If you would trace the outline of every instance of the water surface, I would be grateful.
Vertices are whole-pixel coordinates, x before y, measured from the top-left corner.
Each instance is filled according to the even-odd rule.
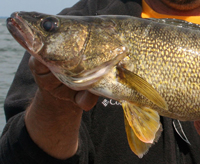
[[[4,126],[5,126],[5,119],[3,106],[6,95],[9,88],[11,84],[18,66],[20,62],[22,57],[25,50],[15,41],[8,31],[6,27],[6,19],[4,18],[0,18],[0,135],[2,131]]]

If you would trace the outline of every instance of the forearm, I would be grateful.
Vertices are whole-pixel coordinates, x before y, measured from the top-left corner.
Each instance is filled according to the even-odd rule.
[[[52,156],[59,159],[64,159],[68,158],[72,156],[76,153],[78,145],[79,130],[82,114],[82,110],[76,105],[73,102],[59,99],[57,99],[46,91],[37,91],[37,92],[31,104],[27,110],[25,117],[25,123],[28,131],[33,141],[42,149],[47,153]]]
[[[7,154],[13,155],[12,161],[20,161],[17,163],[37,163],[34,161],[39,161],[38,163],[59,163],[65,163],[72,160],[74,164],[78,161],[87,163],[88,155],[88,136],[89,136],[86,126],[85,129],[83,124],[80,129],[80,124],[82,117],[82,109],[87,111],[93,108],[99,98],[87,91],[80,91],[80,92],[72,90],[63,84],[51,73],[49,69],[34,58],[32,56],[29,61],[29,65],[34,78],[39,88],[33,96],[34,97],[30,105],[26,110],[25,117],[18,118],[14,119],[22,125],[20,126],[10,121],[9,125],[1,140],[4,144],[0,151],[0,155],[4,157],[8,156]],[[6,163],[5,160],[0,158],[1,162],[10,164],[10,160]],[[27,91],[32,88],[26,87]],[[78,147],[78,140],[81,144]],[[81,150],[77,152],[77,148]]]

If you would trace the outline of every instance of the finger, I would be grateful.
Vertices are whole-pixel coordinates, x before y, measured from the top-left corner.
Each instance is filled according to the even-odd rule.
[[[77,94],[75,96],[75,102],[78,106],[79,104],[79,107],[86,111],[88,111],[94,107],[98,100],[98,96],[97,96],[93,94],[88,91],[79,91],[81,92],[77,92]]]
[[[46,90],[50,90],[55,88],[59,86],[61,83],[51,72],[48,68],[36,59],[35,57],[31,56],[30,60],[29,61],[29,66],[31,70],[33,75],[34,75],[35,80],[39,87]]]
[[[66,100],[74,101],[74,96],[75,98],[76,91],[72,90],[65,85],[61,83],[47,67],[40,62],[34,57],[32,56],[29,61],[29,65],[33,75],[37,84],[40,89],[48,91],[51,95],[59,99]]]
[[[195,121],[194,124],[194,125],[196,129],[198,134],[200,135],[200,119],[199,121]]]
[[[73,90],[69,88],[65,85],[61,83],[45,65],[38,61],[35,57],[31,56],[30,60],[29,61],[29,66],[34,76],[35,80],[38,85],[40,89],[48,91],[50,94],[59,99],[72,101],[76,104],[81,108],[87,111],[91,109],[96,103],[98,99],[98,96],[94,95],[87,91],[82,91],[78,92]]]
[[[39,75],[41,74],[45,74],[49,72],[50,72],[50,71],[47,66],[46,66],[36,59],[35,57],[31,56],[29,60],[29,66],[32,72]]]
[[[66,86],[67,85],[62,84],[60,85],[56,88],[55,87],[53,91],[52,89],[50,93],[55,97],[62,100],[67,100],[67,101],[69,100],[73,102],[74,104],[75,102],[75,96],[77,93],[77,91],[71,89]]]
[[[33,72],[33,74],[35,78],[36,83],[37,83],[40,88],[48,91],[51,91],[57,88],[62,84],[53,74],[53,73],[50,72],[45,74],[39,75]]]

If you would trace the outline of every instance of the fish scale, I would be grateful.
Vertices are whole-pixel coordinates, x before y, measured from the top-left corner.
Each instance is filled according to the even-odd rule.
[[[193,62],[195,61],[199,61],[199,49],[196,47],[200,47],[198,40],[200,35],[198,31],[193,31],[186,29],[177,28],[173,26],[168,26],[164,28],[154,28],[154,26],[159,26],[156,24],[149,26],[148,31],[134,30],[134,26],[129,30],[134,32],[135,35],[131,34],[131,39],[129,39],[129,34],[125,38],[124,42],[128,43],[129,47],[131,47],[130,52],[134,57],[131,56],[130,61],[131,64],[136,65],[131,71],[143,78],[148,82],[164,97],[167,102],[169,106],[169,111],[173,113],[177,110],[178,115],[185,115],[185,111],[189,111],[186,109],[191,109],[191,105],[196,108],[188,113],[188,119],[199,117],[199,113],[195,112],[199,110],[200,103],[199,94],[199,89],[200,83],[196,82],[191,86],[192,81],[197,81],[200,79],[198,74],[199,70],[199,62]],[[155,38],[155,42],[152,44],[152,38]],[[179,97],[178,101],[172,101],[178,97]],[[181,116],[177,119],[186,119]],[[136,38],[138,39],[134,42],[131,41]],[[174,106],[180,107],[175,109]],[[137,21],[134,25],[137,26]],[[162,53],[159,52],[162,48]],[[178,66],[177,63],[181,63]]]

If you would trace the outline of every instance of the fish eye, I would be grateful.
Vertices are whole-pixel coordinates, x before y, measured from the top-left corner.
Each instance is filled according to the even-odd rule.
[[[58,26],[58,20],[56,18],[52,17],[49,17],[45,18],[43,21],[42,19],[41,26],[45,31],[49,32],[53,32],[57,30]]]

